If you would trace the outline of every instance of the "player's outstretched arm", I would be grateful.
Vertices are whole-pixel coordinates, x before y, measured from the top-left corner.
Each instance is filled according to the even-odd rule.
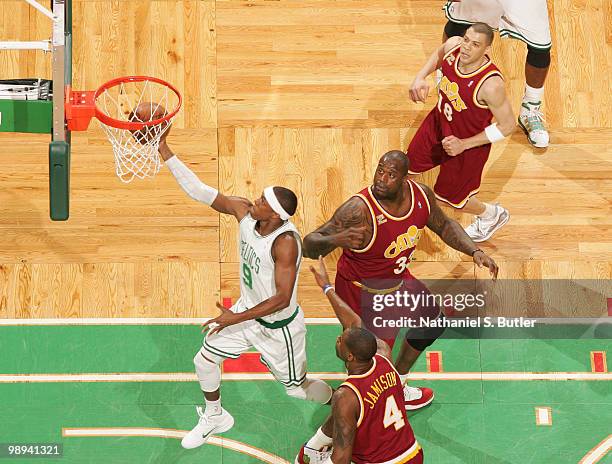
[[[507,96],[503,79],[499,75],[494,75],[485,80],[478,92],[477,98],[488,105],[496,121],[481,132],[469,138],[461,139],[451,135],[446,137],[442,140],[442,145],[448,155],[455,156],[471,148],[500,141],[511,134],[516,128],[516,121],[511,104]]]
[[[336,464],[351,464],[353,445],[360,411],[360,407],[356,395],[346,387],[340,387],[334,393],[332,397],[332,414],[334,421],[333,444],[333,452],[331,458],[331,463]]]
[[[304,256],[312,259],[316,259],[320,256],[325,256],[338,247],[342,248],[357,249],[361,248],[371,239],[368,235],[368,227],[371,220],[367,207],[363,201],[357,197],[352,197],[338,208],[330,220],[320,227],[306,236],[303,244],[304,248],[303,252]]]
[[[335,314],[342,326],[343,330],[354,327],[362,327],[363,323],[361,319],[339,295],[335,291],[334,287],[331,285],[329,275],[323,260],[323,257],[319,256],[318,265],[317,267],[311,266],[309,268],[319,286],[323,291],[327,297],[333,309]]]
[[[428,60],[415,77],[415,78],[410,87],[410,97],[413,102],[425,102],[429,93],[430,88],[426,78],[437,69],[441,67],[443,59],[446,53],[459,44],[464,39],[460,37],[451,37],[443,44],[436,49],[430,56]]]
[[[437,204],[435,196],[429,187],[423,184],[419,184],[425,192],[428,198],[430,206],[430,212],[427,227],[439,236],[446,244],[452,248],[472,257],[475,263],[480,267],[484,266],[488,268],[493,278],[497,278],[498,271],[498,267],[494,260],[480,250],[467,234],[461,225],[447,216]]]
[[[159,152],[162,158],[185,193],[195,200],[211,206],[215,210],[224,214],[230,214],[236,217],[239,221],[248,214],[251,202],[245,198],[229,196],[224,195],[214,188],[209,186],[201,181],[172,151],[169,147],[164,136],[164,138],[160,141]]]
[[[319,263],[318,267],[310,266],[310,270],[313,274],[317,283],[327,297],[333,309],[335,314],[342,326],[343,330],[354,327],[363,327],[363,321],[341,297],[335,292],[335,288],[331,285],[328,273],[322,257],[319,257]],[[388,344],[377,337],[377,353],[389,359],[392,359],[392,353]]]

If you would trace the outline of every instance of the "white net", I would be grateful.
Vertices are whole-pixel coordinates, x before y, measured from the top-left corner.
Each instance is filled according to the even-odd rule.
[[[153,81],[146,80],[138,82],[126,81],[105,90],[96,98],[97,109],[116,121],[136,123],[146,123],[164,118],[179,106],[179,97],[172,89],[165,85]],[[116,173],[122,182],[128,183],[137,178],[142,179],[156,175],[159,171],[162,163],[158,150],[161,137],[169,128],[172,122],[172,118],[154,125],[143,125],[138,129],[126,129],[114,127],[100,122],[112,145],[115,159]]]

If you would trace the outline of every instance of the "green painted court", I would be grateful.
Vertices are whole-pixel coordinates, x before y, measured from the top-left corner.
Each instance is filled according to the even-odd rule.
[[[198,325],[112,325],[1,326],[0,348],[3,355],[0,364],[0,435],[3,443],[62,443],[64,455],[60,458],[20,459],[16,462],[109,463],[292,463],[297,451],[326,417],[330,408],[287,398],[282,387],[260,372],[260,365],[245,363],[244,373],[225,373],[222,389],[223,406],[235,416],[236,426],[221,438],[196,450],[182,450],[179,439],[166,436],[191,429],[196,419],[194,407],[202,398],[192,372],[192,357],[202,341]],[[424,354],[414,368],[412,384],[435,388],[436,399],[429,408],[408,414],[428,463],[612,463],[612,454],[608,453],[612,431],[612,396],[609,373],[592,371],[607,370],[605,354],[610,348],[609,339],[491,340],[445,340],[438,341],[430,348],[440,353],[440,372],[429,372]],[[309,371],[325,379],[341,379],[343,366],[334,356],[334,341],[339,331],[339,325],[309,325]],[[558,380],[532,380],[548,376]],[[471,380],[451,380],[462,377]]]

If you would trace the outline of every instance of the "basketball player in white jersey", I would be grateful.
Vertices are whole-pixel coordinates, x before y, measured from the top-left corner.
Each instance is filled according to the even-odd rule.
[[[175,156],[168,146],[164,137],[160,144],[159,152],[182,189],[192,198],[210,206],[220,213],[233,215],[239,223],[240,281],[241,296],[229,311],[218,304],[222,314],[204,324],[204,328],[209,328],[202,347],[194,357],[195,370],[205,398],[205,408],[197,407],[199,422],[182,440],[183,448],[195,448],[204,444],[211,435],[228,431],[234,425],[234,419],[220,404],[221,363],[228,358],[235,359],[254,346],[261,354],[261,359],[278,381],[284,385],[288,395],[325,404],[331,400],[332,388],[323,381],[308,378],[306,374],[306,329],[303,313],[297,302],[297,283],[302,254],[302,244],[297,229],[289,219],[295,212],[298,200],[292,191],[283,187],[267,187],[260,198],[252,203],[244,198],[227,196],[200,181],[194,173]]]
[[[520,40],[527,45],[527,53],[525,67],[525,77],[526,81],[525,92],[521,105],[518,121],[519,125],[526,134],[529,142],[535,147],[544,148],[549,145],[549,134],[545,126],[541,108],[544,92],[544,85],[551,60],[550,52],[552,45],[547,4],[547,0],[449,0],[444,7],[448,21],[444,29],[443,41],[446,42],[450,37],[459,36],[463,37],[470,25],[481,21],[498,30],[501,37],[510,37]]]

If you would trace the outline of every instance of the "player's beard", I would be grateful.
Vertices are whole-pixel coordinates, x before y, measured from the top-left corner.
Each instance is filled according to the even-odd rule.
[[[376,199],[380,201],[380,200],[385,201],[397,201],[400,190],[393,191],[391,190],[386,190],[382,192],[381,191],[377,191],[373,192]]]

